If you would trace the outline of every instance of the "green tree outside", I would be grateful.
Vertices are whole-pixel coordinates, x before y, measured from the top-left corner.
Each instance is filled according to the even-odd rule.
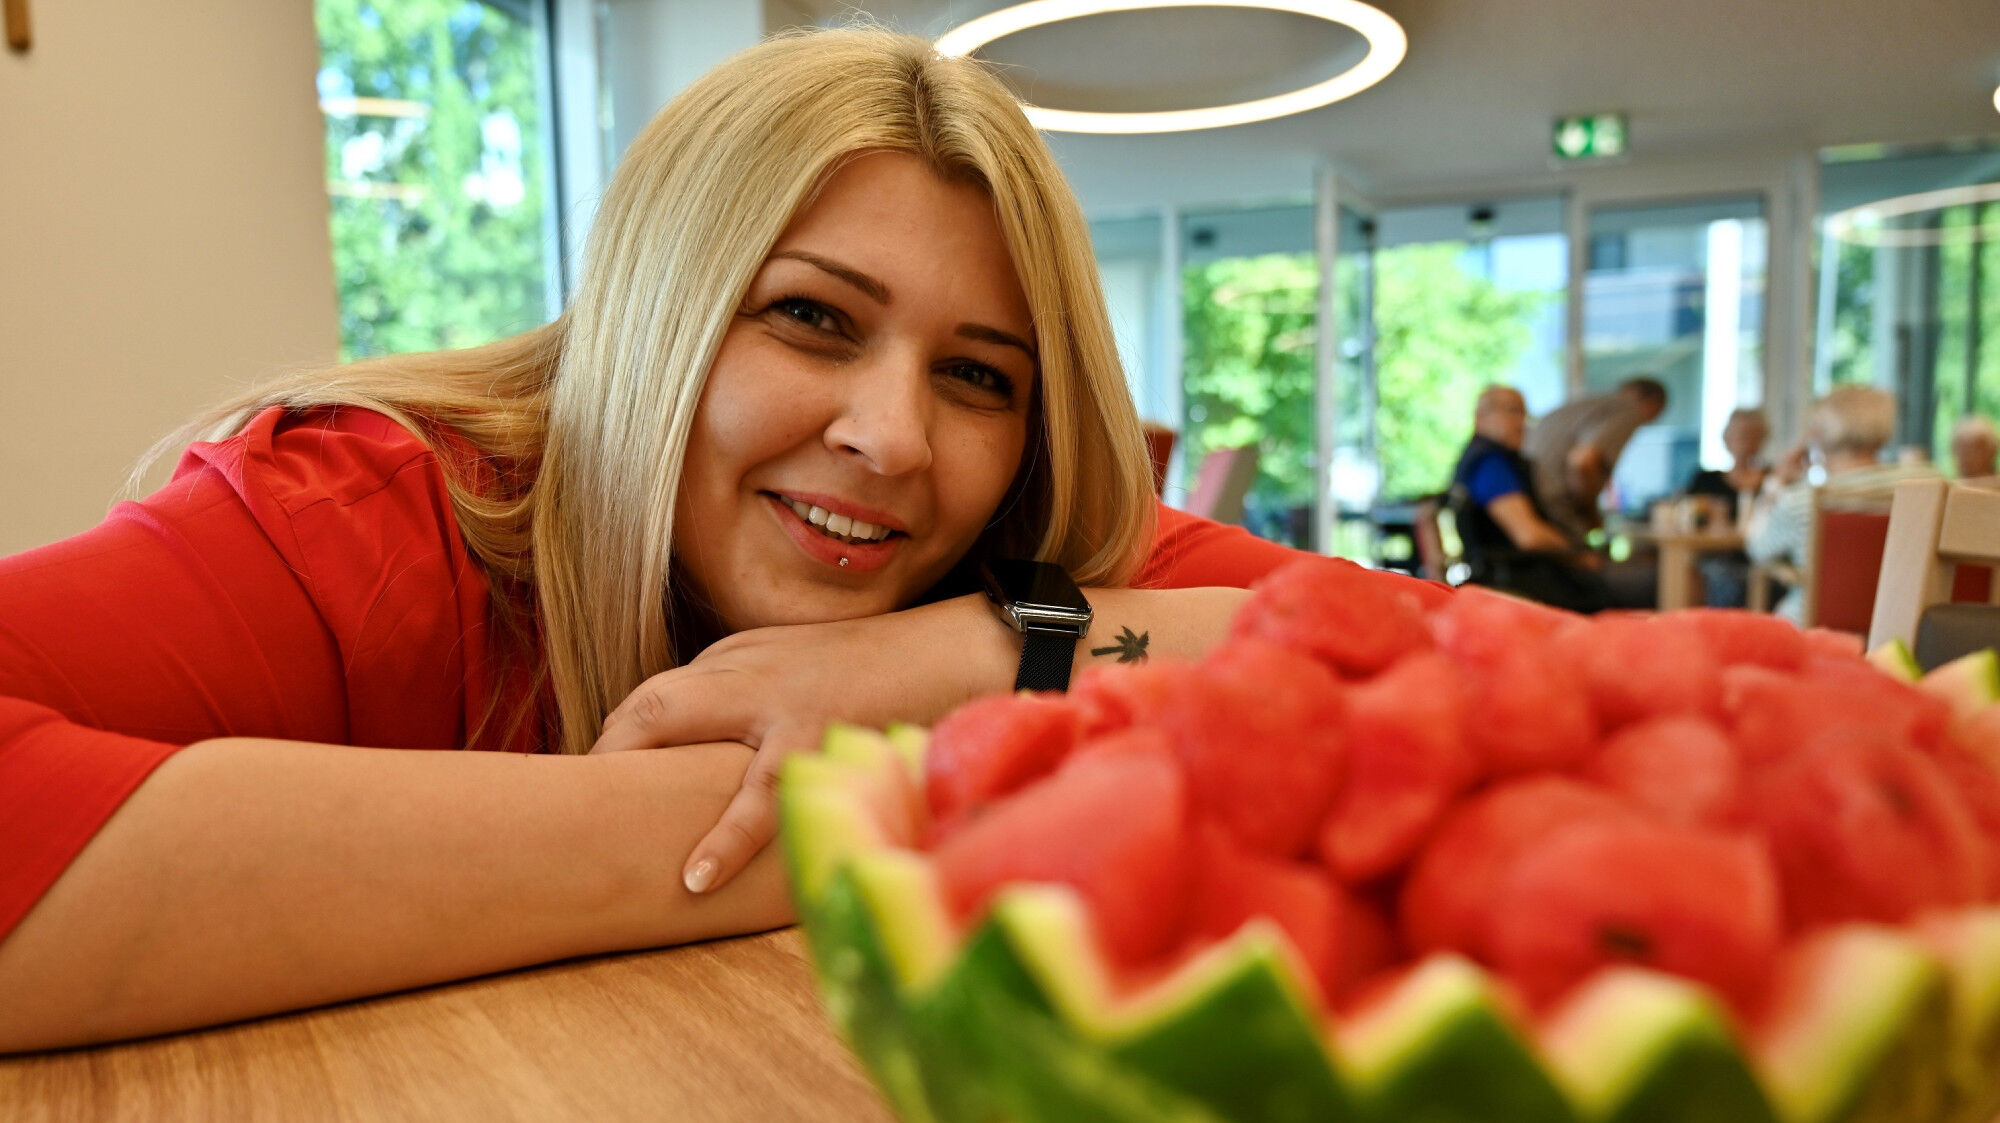
[[[549,319],[543,144],[536,76],[537,35],[531,25],[477,0],[316,0],[316,18],[322,53],[320,93],[326,105],[326,149],[343,358],[476,345],[532,328]]]
[[[1267,513],[1312,505],[1315,456],[1313,402],[1317,275],[1312,254],[1226,259],[1187,268],[1183,278],[1185,442],[1189,466],[1214,449],[1253,443],[1260,445],[1259,471],[1248,504]],[[1409,497],[1443,490],[1470,431],[1473,402],[1483,385],[1509,379],[1530,346],[1529,317],[1551,298],[1548,294],[1507,291],[1466,268],[1462,243],[1427,243],[1379,251],[1375,259],[1376,443],[1384,497]]]

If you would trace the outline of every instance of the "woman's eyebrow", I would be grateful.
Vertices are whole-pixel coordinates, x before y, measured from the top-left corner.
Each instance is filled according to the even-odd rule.
[[[803,250],[782,250],[770,254],[771,259],[788,258],[805,262],[844,281],[859,290],[879,304],[890,304],[891,298],[888,288],[880,281],[868,275],[837,262]]]
[[[1013,334],[984,325],[971,323],[960,323],[955,330],[956,334],[965,338],[1014,347],[1026,353],[1030,359],[1038,361],[1038,353],[1032,344]]]

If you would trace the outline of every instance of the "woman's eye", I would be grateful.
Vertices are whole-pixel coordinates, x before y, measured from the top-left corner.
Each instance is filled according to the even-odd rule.
[[[951,365],[946,371],[949,375],[973,387],[1001,398],[1011,399],[1014,387],[1013,380],[1003,373],[991,367],[977,363],[963,362]]]
[[[831,310],[818,302],[803,298],[784,298],[774,303],[771,308],[785,318],[815,330],[832,332],[839,329],[838,319]]]

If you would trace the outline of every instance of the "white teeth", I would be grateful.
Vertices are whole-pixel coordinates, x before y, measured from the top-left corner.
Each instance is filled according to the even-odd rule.
[[[802,519],[821,529],[830,536],[856,542],[874,542],[886,539],[891,532],[887,528],[843,515],[836,515],[819,506],[810,506],[798,501],[786,499],[786,504]]]

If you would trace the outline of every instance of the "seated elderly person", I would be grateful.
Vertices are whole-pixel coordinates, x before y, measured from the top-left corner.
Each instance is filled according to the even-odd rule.
[[[1772,470],[1761,454],[1769,435],[1769,424],[1761,409],[1745,408],[1733,411],[1722,432],[1722,441],[1733,463],[1729,469],[1700,469],[1692,476],[1684,491],[1687,496],[1705,497],[1718,504],[1729,525],[1735,525],[1748,513],[1741,498],[1758,495]],[[1750,563],[1743,551],[1726,551],[1702,556],[1698,566],[1703,579],[1704,603],[1710,607],[1743,607],[1747,601],[1747,586]]]
[[[1486,387],[1477,400],[1473,434],[1454,471],[1450,498],[1473,583],[1499,588],[1538,601],[1589,613],[1609,606],[1611,599],[1594,554],[1582,549],[1550,521],[1535,493],[1532,469],[1520,451],[1528,419],[1524,401],[1518,390],[1498,385]]]
[[[1750,519],[1746,537],[1746,553],[1757,562],[1787,561],[1801,568],[1807,563],[1814,491],[1806,476],[1810,458],[1816,458],[1824,465],[1823,505],[1887,507],[1897,484],[1905,479],[1936,478],[1938,473],[1931,466],[1883,463],[1881,453],[1894,437],[1896,403],[1892,394],[1873,386],[1847,385],[1835,388],[1812,406],[1807,423],[1806,444],[1790,452],[1773,473],[1777,487],[1761,497]],[[1799,623],[1804,607],[1803,588],[1793,587],[1775,611]]]
[[[2000,436],[1992,422],[1982,416],[1971,415],[1958,420],[1951,433],[1950,448],[1956,475],[1960,478],[1976,478],[1993,476],[2000,473],[2000,469],[1996,469],[1996,460],[2000,458]]]

